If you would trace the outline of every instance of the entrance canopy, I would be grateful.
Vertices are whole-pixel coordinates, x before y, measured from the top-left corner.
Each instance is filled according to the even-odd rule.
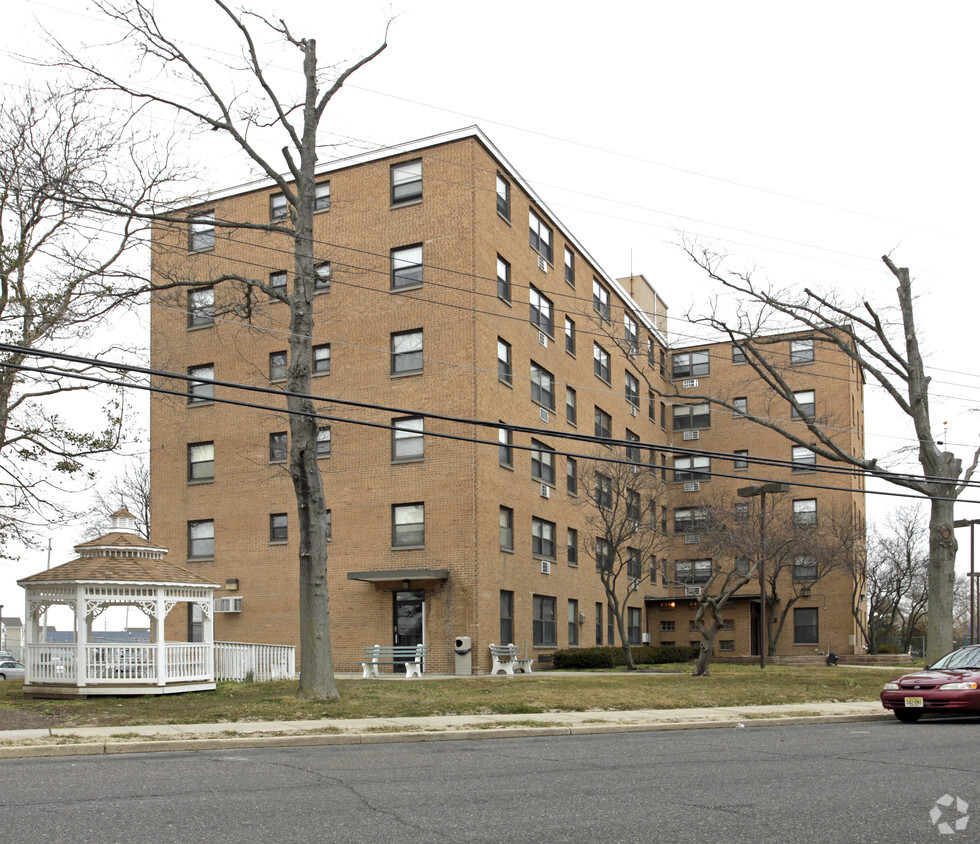
[[[449,578],[449,569],[397,569],[395,570],[380,570],[349,572],[346,577],[350,580],[378,583],[378,582],[407,581],[413,582],[434,580],[443,582]]]

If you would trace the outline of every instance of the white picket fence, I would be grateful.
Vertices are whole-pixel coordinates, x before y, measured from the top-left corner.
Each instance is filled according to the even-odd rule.
[[[228,680],[243,682],[247,680],[258,682],[296,678],[295,647],[279,645],[223,642],[214,641],[215,680],[220,681]]]

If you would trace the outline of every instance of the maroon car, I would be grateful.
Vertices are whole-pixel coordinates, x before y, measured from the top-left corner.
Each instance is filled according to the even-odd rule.
[[[921,671],[899,677],[886,683],[880,697],[883,707],[892,710],[900,721],[907,723],[915,722],[926,712],[959,714],[980,713],[980,646],[968,646],[951,652]]]

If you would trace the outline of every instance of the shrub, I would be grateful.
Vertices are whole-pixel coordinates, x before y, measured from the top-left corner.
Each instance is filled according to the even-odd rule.
[[[614,666],[614,657],[610,649],[602,648],[574,648],[555,651],[553,655],[553,667],[557,669],[585,669],[610,668]],[[621,650],[620,657],[624,659]]]
[[[595,647],[591,648],[573,648],[554,651],[552,665],[555,669],[578,670],[608,668],[625,666],[625,655],[621,647]],[[697,658],[699,648],[690,646],[679,646],[644,645],[632,647],[634,664],[656,664],[686,662]]]
[[[891,644],[883,644],[877,647],[877,654],[896,654],[900,652],[898,646]]]

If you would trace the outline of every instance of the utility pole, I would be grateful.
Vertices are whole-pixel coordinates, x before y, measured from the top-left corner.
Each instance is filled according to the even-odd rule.
[[[759,576],[761,601],[760,612],[760,629],[759,633],[760,649],[760,668],[765,669],[766,665],[766,653],[768,645],[768,616],[765,566],[766,556],[765,540],[766,536],[766,494],[771,493],[780,493],[789,491],[790,484],[772,482],[758,486],[754,485],[738,489],[736,494],[740,497],[760,497],[760,532],[759,553],[757,561]]]

